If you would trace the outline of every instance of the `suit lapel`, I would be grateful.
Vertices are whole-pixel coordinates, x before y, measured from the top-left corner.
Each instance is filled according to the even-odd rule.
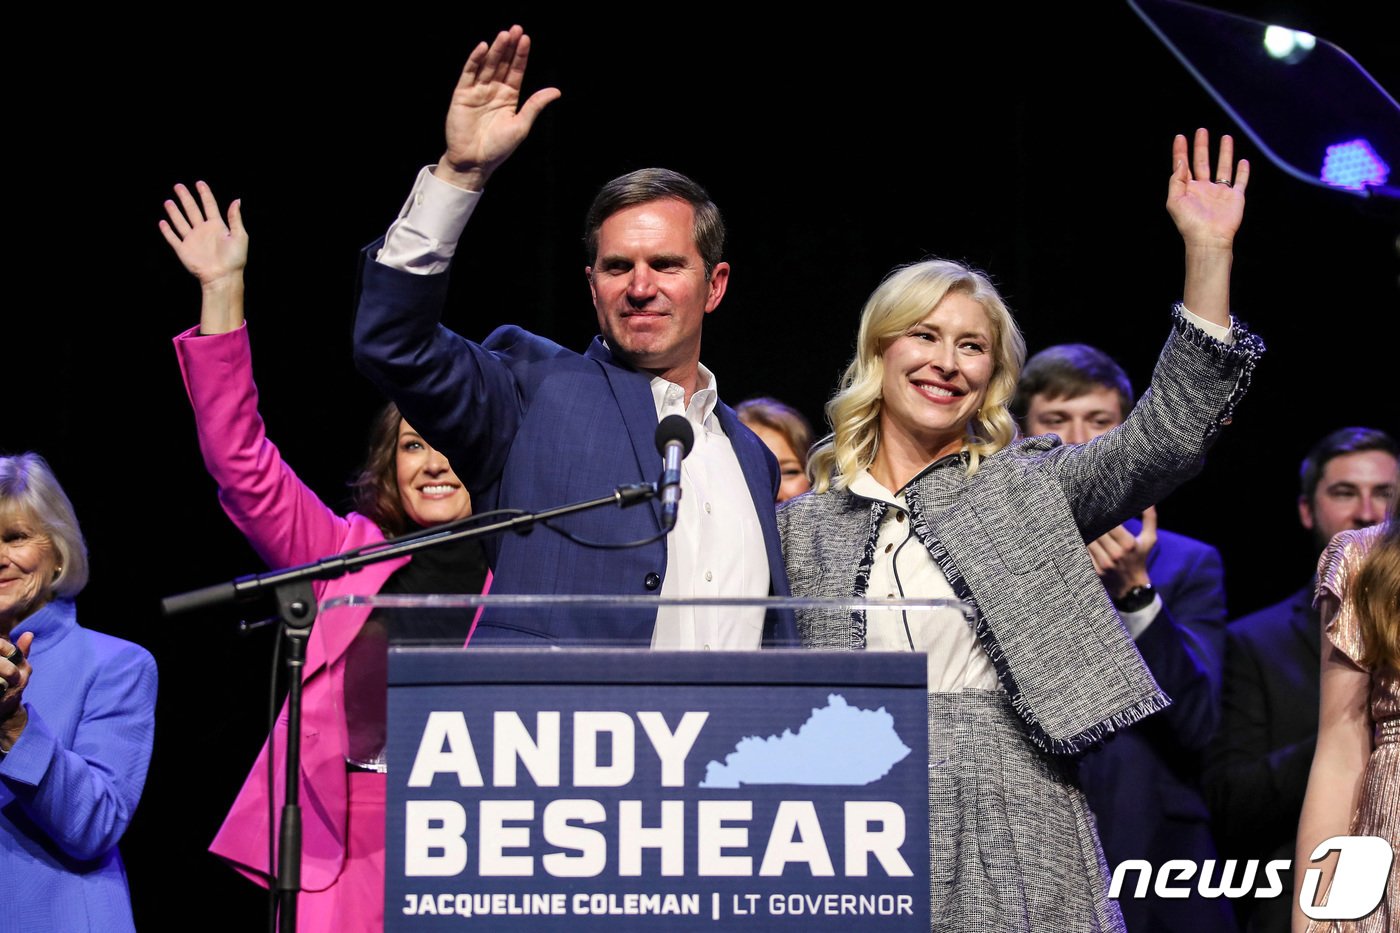
[[[342,607],[331,610],[336,616],[328,623],[325,617],[319,616],[313,628],[308,648],[307,677],[324,666],[332,665],[342,657],[359,632],[363,621],[370,613],[370,607]],[[319,597],[323,601],[336,597],[354,594],[374,595],[378,593],[392,574],[410,561],[405,557],[368,565],[356,572],[329,582]]]
[[[715,414],[737,457],[763,533],[770,566],[771,584],[775,593],[785,594],[787,590],[782,565],[774,505],[773,474],[766,461],[771,456],[754,434],[741,424],[731,408],[720,401],[715,408]],[[656,410],[648,376],[618,364],[600,338],[595,338],[584,356],[598,362],[618,403],[642,477],[659,476],[660,457],[655,448]],[[660,505],[654,498],[650,504],[659,528],[660,522]]]
[[[771,540],[776,540],[775,501],[777,496],[771,486],[772,475],[766,459],[771,456],[758,438],[738,420],[736,413],[723,402],[718,402],[715,408],[715,414],[725,435],[729,438],[741,467],[750,496],[766,537],[772,532],[774,536]]]
[[[656,477],[660,474],[661,459],[655,448],[655,435],[657,424],[655,403],[651,393],[649,377],[635,370],[621,366],[615,361],[600,337],[595,337],[584,356],[597,362],[608,381],[627,430],[640,472],[643,477]],[[653,514],[660,528],[660,505],[654,498],[650,503]]]
[[[774,458],[754,433],[741,423],[733,409],[721,401],[716,403],[715,414],[738,459],[765,541],[765,548],[769,559],[772,594],[786,596],[786,576],[784,572],[776,520],[776,493],[773,487],[774,472],[768,463]]]
[[[1310,584],[1291,597],[1292,611],[1291,623],[1298,636],[1309,647],[1312,657],[1320,659],[1321,647],[1320,615],[1312,608],[1312,595],[1315,584]]]

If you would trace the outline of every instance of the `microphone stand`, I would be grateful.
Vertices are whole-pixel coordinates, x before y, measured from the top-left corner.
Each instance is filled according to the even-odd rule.
[[[491,524],[433,529],[291,567],[240,577],[231,581],[163,598],[162,609],[167,616],[238,602],[247,602],[273,594],[287,649],[286,669],[289,681],[287,701],[288,725],[285,758],[285,795],[279,827],[278,865],[273,885],[278,905],[278,929],[283,933],[295,933],[297,896],[300,890],[301,830],[299,783],[302,699],[302,673],[306,660],[306,647],[316,612],[312,581],[333,579],[367,565],[397,558],[455,541],[479,538],[511,531],[525,534],[539,522],[611,505],[625,508],[655,498],[658,487],[650,482],[617,486],[612,494],[532,513],[523,513]]]

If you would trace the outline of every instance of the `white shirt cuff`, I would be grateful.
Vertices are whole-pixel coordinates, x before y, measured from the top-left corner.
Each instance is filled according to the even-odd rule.
[[[398,217],[386,234],[384,244],[376,257],[377,261],[392,268],[416,274],[437,274],[447,270],[465,226],[481,197],[481,192],[465,190],[437,179],[432,172],[432,166],[425,166],[418,175],[413,188]]]
[[[1160,594],[1155,594],[1151,604],[1141,609],[1131,612],[1120,612],[1120,617],[1131,637],[1136,640],[1141,636],[1161,611],[1163,604]]]
[[[1229,345],[1235,343],[1231,326],[1223,326],[1206,320],[1193,313],[1182,303],[1180,306],[1183,316],[1186,321],[1222,343]]]

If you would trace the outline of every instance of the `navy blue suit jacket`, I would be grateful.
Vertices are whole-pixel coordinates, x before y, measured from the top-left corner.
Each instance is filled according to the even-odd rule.
[[[1320,684],[1320,617],[1312,604],[1313,588],[1311,584],[1281,602],[1231,623],[1228,629],[1221,725],[1206,759],[1205,783],[1223,858],[1293,860],[1296,830],[1316,743]],[[1269,900],[1242,899],[1238,904],[1250,930],[1288,930],[1292,887],[1285,894]],[[1292,873],[1284,872],[1282,878],[1288,884]]]
[[[373,261],[376,244],[367,249],[355,329],[355,362],[427,441],[446,455],[471,494],[476,513],[504,507],[532,512],[611,494],[618,485],[656,480],[662,464],[654,442],[657,420],[649,376],[616,361],[599,338],[581,355],[514,326],[499,328],[482,345],[468,341],[439,324],[449,276],[408,274]],[[580,546],[545,528],[495,538],[486,547],[494,571],[493,594],[654,595],[666,572],[667,549],[664,539],[633,549],[601,550]],[[546,640],[649,644],[655,613],[519,612],[486,612],[474,637],[480,640]],[[789,594],[774,516],[778,471],[770,451],[722,402],[714,411],[739,460],[764,536],[773,595]],[[626,509],[608,507],[556,520],[552,524],[591,541],[620,543],[650,538],[660,531],[659,505],[655,502]],[[765,645],[796,644],[792,613],[770,613],[762,638]]]
[[[1122,732],[1081,761],[1081,782],[1096,817],[1109,868],[1127,859],[1146,859],[1156,867],[1171,859],[1205,860],[1215,857],[1209,813],[1200,789],[1201,756],[1217,727],[1224,649],[1226,611],[1222,561],[1216,548],[1164,529],[1147,561],[1148,574],[1163,601],[1163,608],[1135,643],[1157,681],[1173,700],[1171,707]],[[1224,900],[1146,898],[1138,900],[1126,894],[1119,899],[1129,933],[1148,931],[1214,931],[1234,929],[1230,908]],[[1130,891],[1137,875],[1131,874],[1123,890]],[[1137,535],[1141,524],[1129,522],[1128,529]]]

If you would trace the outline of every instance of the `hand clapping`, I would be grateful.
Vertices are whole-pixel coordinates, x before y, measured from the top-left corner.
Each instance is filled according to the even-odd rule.
[[[28,655],[34,637],[32,632],[26,632],[13,642],[0,638],[0,716],[0,751],[7,752],[12,748],[27,724],[27,714],[22,704],[23,694],[32,673]]]

